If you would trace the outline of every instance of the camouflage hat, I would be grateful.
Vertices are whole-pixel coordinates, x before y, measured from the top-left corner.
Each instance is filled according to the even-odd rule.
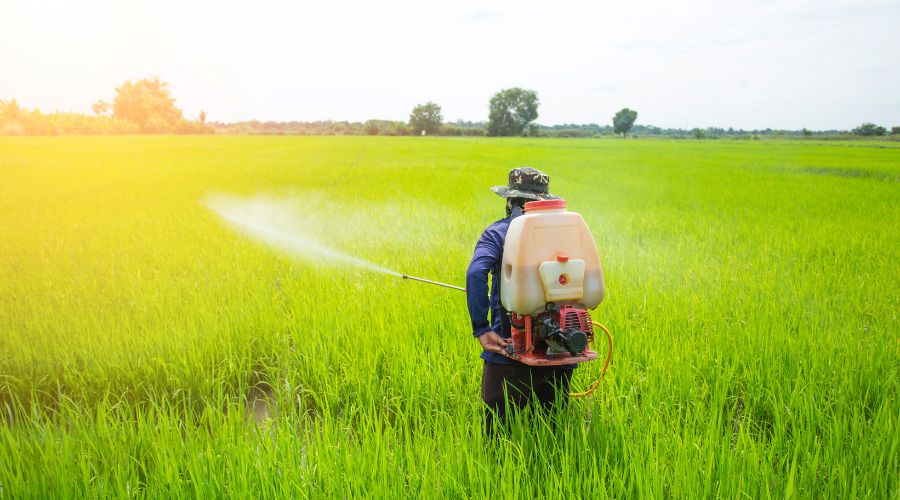
[[[557,199],[558,197],[549,193],[549,176],[539,170],[529,167],[519,167],[510,170],[508,178],[508,185],[491,187],[490,189],[503,198],[524,198],[534,200],[540,200]]]

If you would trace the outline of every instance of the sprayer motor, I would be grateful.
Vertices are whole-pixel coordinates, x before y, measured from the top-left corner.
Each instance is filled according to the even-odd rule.
[[[567,352],[575,357],[584,350],[592,340],[593,334],[589,313],[585,310],[570,306],[557,307],[551,303],[548,307],[550,314],[543,317],[539,323],[544,327],[538,329],[537,335],[547,343],[547,354],[551,356]]]
[[[511,356],[527,364],[555,364],[585,361],[595,358],[596,354],[588,350],[589,345],[593,340],[593,330],[590,316],[587,310],[571,305],[560,306],[554,303],[548,303],[545,312],[535,316],[525,316],[514,313],[510,313],[513,343],[506,348]]]

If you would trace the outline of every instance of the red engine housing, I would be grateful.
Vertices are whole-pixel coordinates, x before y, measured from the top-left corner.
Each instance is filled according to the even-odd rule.
[[[571,305],[565,305],[534,316],[525,316],[514,313],[510,314],[512,343],[510,356],[526,365],[537,366],[546,366],[563,365],[591,361],[597,358],[598,354],[589,347],[594,338],[592,322],[588,311]],[[581,338],[582,333],[586,339],[583,349],[578,349],[574,354],[561,345],[566,343],[566,339]]]

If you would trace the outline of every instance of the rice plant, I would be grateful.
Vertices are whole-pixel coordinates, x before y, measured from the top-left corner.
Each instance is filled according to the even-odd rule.
[[[379,137],[53,137],[0,139],[0,497],[246,497],[676,497],[897,497],[900,462],[898,379],[900,375],[900,149],[834,142],[383,138]],[[463,294],[405,281],[305,247],[286,248],[242,232],[210,208],[210,200],[263,201],[282,215],[284,232],[384,268],[460,284],[480,230],[503,215],[503,203],[486,188],[504,182],[509,167],[531,165],[551,174],[551,189],[587,218],[604,265],[609,296],[593,314],[615,333],[616,349],[611,368],[598,392],[555,416],[526,412],[497,441],[482,437],[479,351],[469,329]],[[599,363],[578,368],[572,385],[583,389],[597,374]]]

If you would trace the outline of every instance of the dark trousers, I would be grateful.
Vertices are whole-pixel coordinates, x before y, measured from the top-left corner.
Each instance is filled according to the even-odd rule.
[[[495,419],[499,425],[507,425],[510,412],[522,409],[532,404],[554,412],[557,408],[557,402],[562,409],[567,405],[570,380],[573,370],[569,368],[545,367],[533,367],[519,363],[501,364],[484,362],[482,385],[482,397],[486,406],[485,419],[485,430],[488,435],[492,435],[495,429]]]

